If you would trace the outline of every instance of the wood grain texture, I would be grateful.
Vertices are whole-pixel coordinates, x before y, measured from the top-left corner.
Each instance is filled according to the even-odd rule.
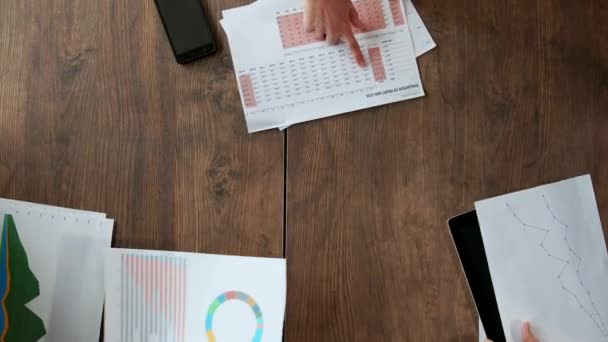
[[[418,60],[427,97],[291,127],[287,136],[287,246],[289,295],[287,308],[286,341],[475,341],[477,337],[477,318],[446,227],[446,219],[471,208],[475,200],[591,172],[606,233],[608,229],[608,44],[606,3],[598,0],[572,1],[516,1],[420,0],[415,2],[439,47]]]
[[[471,208],[474,200],[590,172],[593,178],[603,223],[608,222],[608,45],[607,4],[599,0],[474,1],[420,0],[415,3],[440,47],[419,60],[427,97],[296,126],[287,131],[287,222],[288,294],[286,341],[475,341],[477,320],[445,226],[446,218]],[[220,45],[217,55],[185,67],[176,65],[152,1],[53,0],[45,2],[2,0],[0,10],[0,196],[105,212],[117,219],[114,246],[268,256],[282,256],[283,188],[283,135],[275,131],[247,135],[227,45],[217,23],[220,10],[244,4],[247,0],[205,1],[205,7]]]
[[[105,212],[116,220],[114,245],[118,247],[142,248],[267,256],[282,256],[284,135],[275,131],[252,135],[247,134],[226,41],[217,21],[221,9],[243,4],[247,1],[205,1],[205,8],[219,42],[219,51],[213,56],[186,66],[176,64],[153,1],[125,1],[53,0],[48,2],[5,0],[0,2],[0,190],[0,196]]]

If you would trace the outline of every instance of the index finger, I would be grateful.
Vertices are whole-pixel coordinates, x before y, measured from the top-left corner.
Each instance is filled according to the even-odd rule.
[[[523,341],[526,342],[538,342],[538,340],[531,331],[531,326],[529,322],[524,322],[522,329]]]
[[[314,25],[315,11],[314,4],[312,4],[308,1],[306,1],[304,5],[303,21],[303,25],[306,32],[313,32],[315,28],[314,29]]]
[[[352,31],[349,33],[344,35],[343,37],[345,42],[348,46],[351,51],[356,62],[360,67],[365,67],[366,65],[364,57],[361,51],[361,49]]]

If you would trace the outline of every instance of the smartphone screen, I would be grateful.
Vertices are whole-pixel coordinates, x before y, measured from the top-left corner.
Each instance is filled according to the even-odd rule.
[[[215,51],[215,43],[202,7],[200,0],[155,0],[156,5],[160,15],[174,53],[178,63],[185,63],[209,54]]]

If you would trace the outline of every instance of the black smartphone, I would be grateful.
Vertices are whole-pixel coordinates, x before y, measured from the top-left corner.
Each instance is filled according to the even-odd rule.
[[[212,53],[216,50],[216,45],[206,17],[203,10],[200,0],[154,0],[159,13],[173,52],[178,63],[183,64],[190,62]]]

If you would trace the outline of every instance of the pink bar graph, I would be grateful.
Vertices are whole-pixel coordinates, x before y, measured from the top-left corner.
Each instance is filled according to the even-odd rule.
[[[399,26],[405,24],[405,20],[402,8],[402,1],[400,0],[389,0],[390,8],[392,16],[393,21],[395,26]]]
[[[384,65],[381,54],[381,49],[378,47],[368,49],[368,53],[370,58],[370,62],[373,74],[376,81],[380,82],[386,80],[386,73]]]
[[[257,104],[254,91],[252,79],[250,74],[244,74],[239,76],[239,82],[240,84],[244,102],[246,107],[255,107]]]

